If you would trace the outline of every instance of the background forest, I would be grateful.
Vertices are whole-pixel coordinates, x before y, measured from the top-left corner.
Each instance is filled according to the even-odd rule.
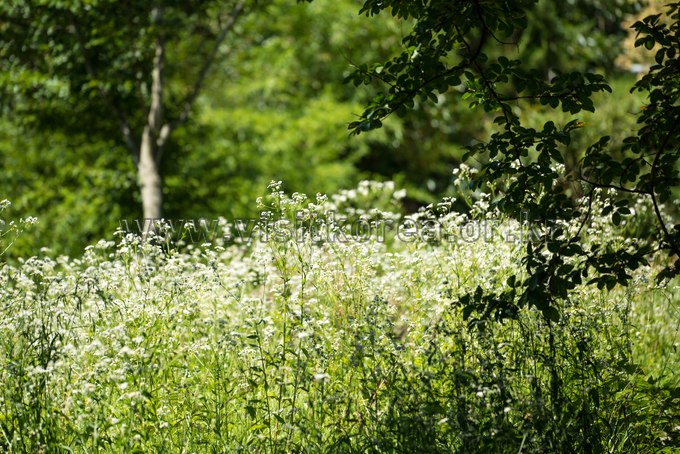
[[[164,217],[176,219],[256,217],[252,204],[271,180],[282,180],[287,191],[331,194],[342,188],[353,188],[360,180],[395,181],[408,195],[403,207],[407,212],[455,194],[453,170],[461,161],[462,148],[490,135],[493,115],[470,109],[458,92],[442,96],[442,102],[418,104],[407,118],[390,118],[384,128],[370,135],[349,138],[347,127],[372,95],[371,88],[342,83],[354,65],[391,58],[410,24],[385,14],[369,20],[356,14],[362,2],[343,0],[306,2],[260,1],[249,5],[221,46],[187,122],[171,138],[161,164]],[[40,221],[7,252],[7,259],[30,255],[42,246],[50,249],[53,257],[62,254],[78,256],[89,243],[112,236],[121,218],[142,218],[141,199],[134,165],[111,111],[72,113],[71,100],[35,91],[43,82],[17,69],[6,48],[3,55],[4,114],[0,118],[0,183],[4,197],[13,202],[9,215],[12,220],[30,214]],[[635,49],[628,28],[635,17],[643,16],[642,2],[614,0],[577,0],[563,3],[529,2],[528,28],[520,33],[521,46],[493,46],[492,52],[519,59],[549,75],[550,68],[603,70],[620,96],[626,93],[636,74],[653,62],[653,54]],[[621,96],[622,103],[602,96],[598,116],[580,115],[589,127],[575,137],[566,154],[573,163],[593,139],[612,131],[624,138],[635,126],[635,116],[643,97]],[[198,63],[189,49],[175,49],[176,77],[192,84]],[[35,97],[38,108],[22,106],[15,93],[23,90]],[[537,104],[529,114],[542,125],[544,108]],[[3,27],[8,39],[21,26],[8,21]],[[49,47],[50,34],[36,39]],[[66,83],[53,77],[52,86]]]

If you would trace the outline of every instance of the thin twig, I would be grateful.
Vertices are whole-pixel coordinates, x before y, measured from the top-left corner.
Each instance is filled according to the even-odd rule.
[[[654,189],[655,173],[660,157],[678,125],[680,124],[680,114],[678,114],[676,119],[669,132],[656,155],[652,165],[650,179],[650,191],[656,215],[661,225],[661,227],[671,248],[676,255],[680,257],[680,250],[673,241],[665,225],[665,223],[661,215],[656,198]]]
[[[645,195],[651,193],[648,191],[641,190],[635,189],[629,189],[624,187],[613,185],[608,184],[604,184],[593,182],[581,177],[580,180],[595,187],[600,188],[607,188],[614,189],[619,191],[637,194],[641,194]]]

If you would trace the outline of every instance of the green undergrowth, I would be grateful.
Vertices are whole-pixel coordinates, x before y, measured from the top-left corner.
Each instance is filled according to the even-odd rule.
[[[310,201],[302,194],[284,195],[275,183],[259,208],[270,211],[269,223],[255,232],[251,241],[199,245],[151,241],[121,231],[119,242],[101,241],[78,259],[33,257],[16,266],[3,265],[0,278],[0,452],[23,453],[221,453],[225,452],[300,453],[615,453],[671,452],[680,445],[678,326],[678,287],[672,283],[656,285],[653,266],[633,271],[633,285],[610,289],[582,285],[570,291],[567,303],[552,322],[534,308],[524,306],[512,317],[495,322],[459,298],[470,291],[514,291],[510,284],[526,278],[521,258],[528,244],[511,240],[520,228],[485,210],[483,196],[465,216],[449,211],[452,199],[415,216],[437,221],[439,235],[420,230],[420,237],[409,236],[409,226],[366,241],[330,241],[338,233],[328,223],[314,221],[314,214],[334,210],[373,222],[374,230],[385,220],[400,221],[400,216],[387,210],[403,195],[389,183],[363,183],[355,190]],[[584,248],[595,242],[611,248],[636,248],[640,240],[623,236],[630,215],[618,228],[596,214],[584,235]],[[486,238],[467,234],[468,216],[494,222],[497,228]],[[297,210],[308,236],[287,237]],[[648,203],[643,199],[633,210],[644,211]]]

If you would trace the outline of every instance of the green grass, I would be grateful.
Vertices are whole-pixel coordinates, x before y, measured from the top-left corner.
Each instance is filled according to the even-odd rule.
[[[492,242],[406,243],[394,240],[346,243],[273,242],[275,231],[270,231],[270,241],[230,245],[192,245],[166,250],[130,235],[115,243],[102,241],[78,259],[29,258],[17,267],[3,266],[0,279],[0,452],[147,453],[297,452],[302,453],[407,453],[670,452],[680,445],[677,336],[679,319],[677,287],[655,288],[652,268],[636,270],[632,286],[607,292],[583,285],[573,290],[556,323],[547,323],[535,309],[523,308],[515,319],[502,322],[466,320],[458,298],[467,292],[507,290],[507,277],[524,275],[521,263],[525,245],[507,243],[497,235]],[[341,209],[355,216],[387,216],[394,189],[390,184],[368,184],[310,206],[301,195],[292,199],[278,193],[268,202],[273,213],[291,217],[295,209]],[[596,217],[585,240],[615,246],[636,247],[604,219]],[[459,214],[446,213],[439,220],[453,232],[463,219]]]

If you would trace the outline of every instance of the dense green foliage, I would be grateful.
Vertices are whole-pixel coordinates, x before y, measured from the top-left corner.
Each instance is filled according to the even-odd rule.
[[[589,0],[573,0],[562,2],[523,2],[526,14],[526,29],[515,31],[511,41],[516,42],[518,46],[509,45],[505,48],[507,56],[513,51],[522,62],[530,68],[535,68],[545,74],[553,68],[557,68],[564,72],[586,69],[590,71],[598,70],[613,74],[617,57],[623,53],[622,40],[628,32],[622,26],[622,19],[641,10],[643,2],[614,0],[597,1]]]
[[[4,110],[20,124],[81,135],[85,130],[91,140],[113,140],[123,146],[126,139],[120,132],[122,118],[137,135],[144,124],[150,99],[151,77],[154,55],[154,43],[158,34],[164,36],[169,53],[178,56],[167,63],[166,70],[170,77],[164,95],[170,102],[166,108],[171,117],[179,115],[185,97],[216,35],[217,20],[225,5],[212,1],[164,1],[165,17],[161,24],[154,23],[151,12],[155,6],[152,2],[133,2],[101,1],[93,4],[77,2],[0,2],[0,15],[3,19],[0,68],[3,74],[0,85]]]
[[[8,252],[6,258],[27,257],[35,254],[43,247],[51,249],[57,254],[76,256],[82,254],[84,246],[109,235],[108,230],[117,228],[120,219],[137,213],[134,192],[136,185],[134,168],[125,149],[116,145],[115,141],[105,142],[90,142],[86,136],[68,138],[58,133],[36,135],[27,135],[13,124],[3,123],[0,130],[0,185],[3,189],[3,196],[13,201],[10,219],[17,220],[29,211],[40,215],[39,223],[32,226],[30,235],[22,235]]]
[[[670,200],[673,188],[680,184],[677,167],[680,156],[680,115],[675,104],[680,93],[680,60],[676,59],[680,32],[678,3],[670,3],[663,12],[633,24],[639,36],[635,44],[651,50],[657,43],[656,65],[631,89],[648,95],[637,122],[641,127],[616,147],[610,147],[611,135],[605,135],[590,145],[577,166],[565,168],[564,147],[586,122],[574,119],[559,127],[552,119],[537,129],[525,127],[513,106],[534,102],[573,114],[595,111],[592,94],[612,91],[602,75],[588,72],[562,72],[555,67],[553,79],[546,81],[540,71],[503,55],[491,61],[484,51],[489,44],[501,44],[518,30],[526,29],[528,17],[521,2],[408,2],[368,0],[361,11],[374,15],[385,9],[402,18],[413,18],[416,22],[412,32],[403,39],[404,50],[390,61],[361,66],[346,79],[360,85],[378,79],[389,87],[369,104],[360,120],[349,124],[354,134],[382,127],[382,120],[394,113],[404,117],[416,100],[438,102],[438,94],[465,84],[463,99],[472,99],[471,107],[481,107],[487,112],[497,112],[494,121],[500,129],[488,140],[468,147],[464,159],[473,158],[481,164],[481,171],[472,188],[500,188],[490,205],[521,222],[524,216],[534,222],[550,222],[556,233],[536,247],[528,246],[523,262],[531,275],[522,281],[510,280],[521,292],[466,295],[460,302],[487,317],[513,317],[521,306],[538,307],[548,320],[558,321],[561,306],[570,301],[569,291],[584,281],[611,290],[617,283],[626,286],[631,278],[630,272],[647,263],[648,258],[659,250],[666,250],[668,257],[680,255],[680,243],[677,238],[680,224],[668,227],[659,205]],[[613,249],[594,243],[590,249],[583,249],[581,236],[592,215],[592,202],[599,197],[600,188],[611,188],[604,211],[616,226],[632,211],[627,207],[638,196],[649,196],[657,219],[658,235],[644,246]],[[680,262],[676,261],[658,274],[659,281],[680,274]],[[559,223],[580,220],[581,228],[569,234]],[[574,194],[586,195],[591,202],[585,208],[574,204]],[[579,257],[577,264],[566,265],[567,257]],[[670,26],[659,20],[663,13],[672,21]],[[601,275],[592,279],[592,271]]]
[[[390,58],[412,23],[386,15],[370,21],[356,14],[361,4],[350,0],[304,4],[281,0],[255,4],[240,18],[221,48],[187,123],[170,138],[161,162],[165,216],[175,218],[254,216],[250,202],[271,179],[283,180],[288,191],[332,193],[355,184],[361,179],[393,179],[408,189],[407,211],[455,193],[451,172],[461,160],[463,146],[486,139],[493,127],[490,116],[459,102],[453,90],[438,105],[416,102],[413,113],[404,119],[393,118],[380,135],[347,139],[344,125],[372,94],[340,83],[354,64]],[[154,35],[168,33],[169,57],[165,98],[169,119],[176,116],[218,29],[219,11],[228,11],[231,4],[196,2],[187,5],[198,14],[186,22],[179,3],[168,3],[167,31],[155,29],[148,16],[153,5],[122,4],[118,15],[109,13],[118,3],[103,2],[85,7],[69,2],[43,4],[4,2],[0,54],[2,67],[3,125],[0,135],[0,166],[9,170],[0,174],[4,197],[14,201],[13,216],[31,212],[41,221],[8,252],[10,260],[31,254],[34,245],[73,255],[97,238],[110,238],[119,218],[142,217],[134,165],[110,105],[103,101],[97,87],[106,87],[124,111],[134,114],[128,120],[133,130],[139,131],[145,120],[141,104],[148,105]],[[529,16],[538,16],[519,37],[522,46],[498,46],[490,51],[515,54],[546,73],[551,66],[570,69],[580,62],[593,68],[612,69],[623,36],[620,25],[625,13],[636,9],[636,2],[593,2],[586,0],[574,4],[527,4]],[[81,31],[86,38],[99,19],[104,21],[86,45],[99,77],[88,83],[87,70],[68,8],[84,20]],[[621,115],[603,99],[603,118],[619,117],[634,127],[634,118]],[[612,129],[598,119],[588,123],[590,131]],[[131,53],[129,43],[133,37],[137,54]]]

